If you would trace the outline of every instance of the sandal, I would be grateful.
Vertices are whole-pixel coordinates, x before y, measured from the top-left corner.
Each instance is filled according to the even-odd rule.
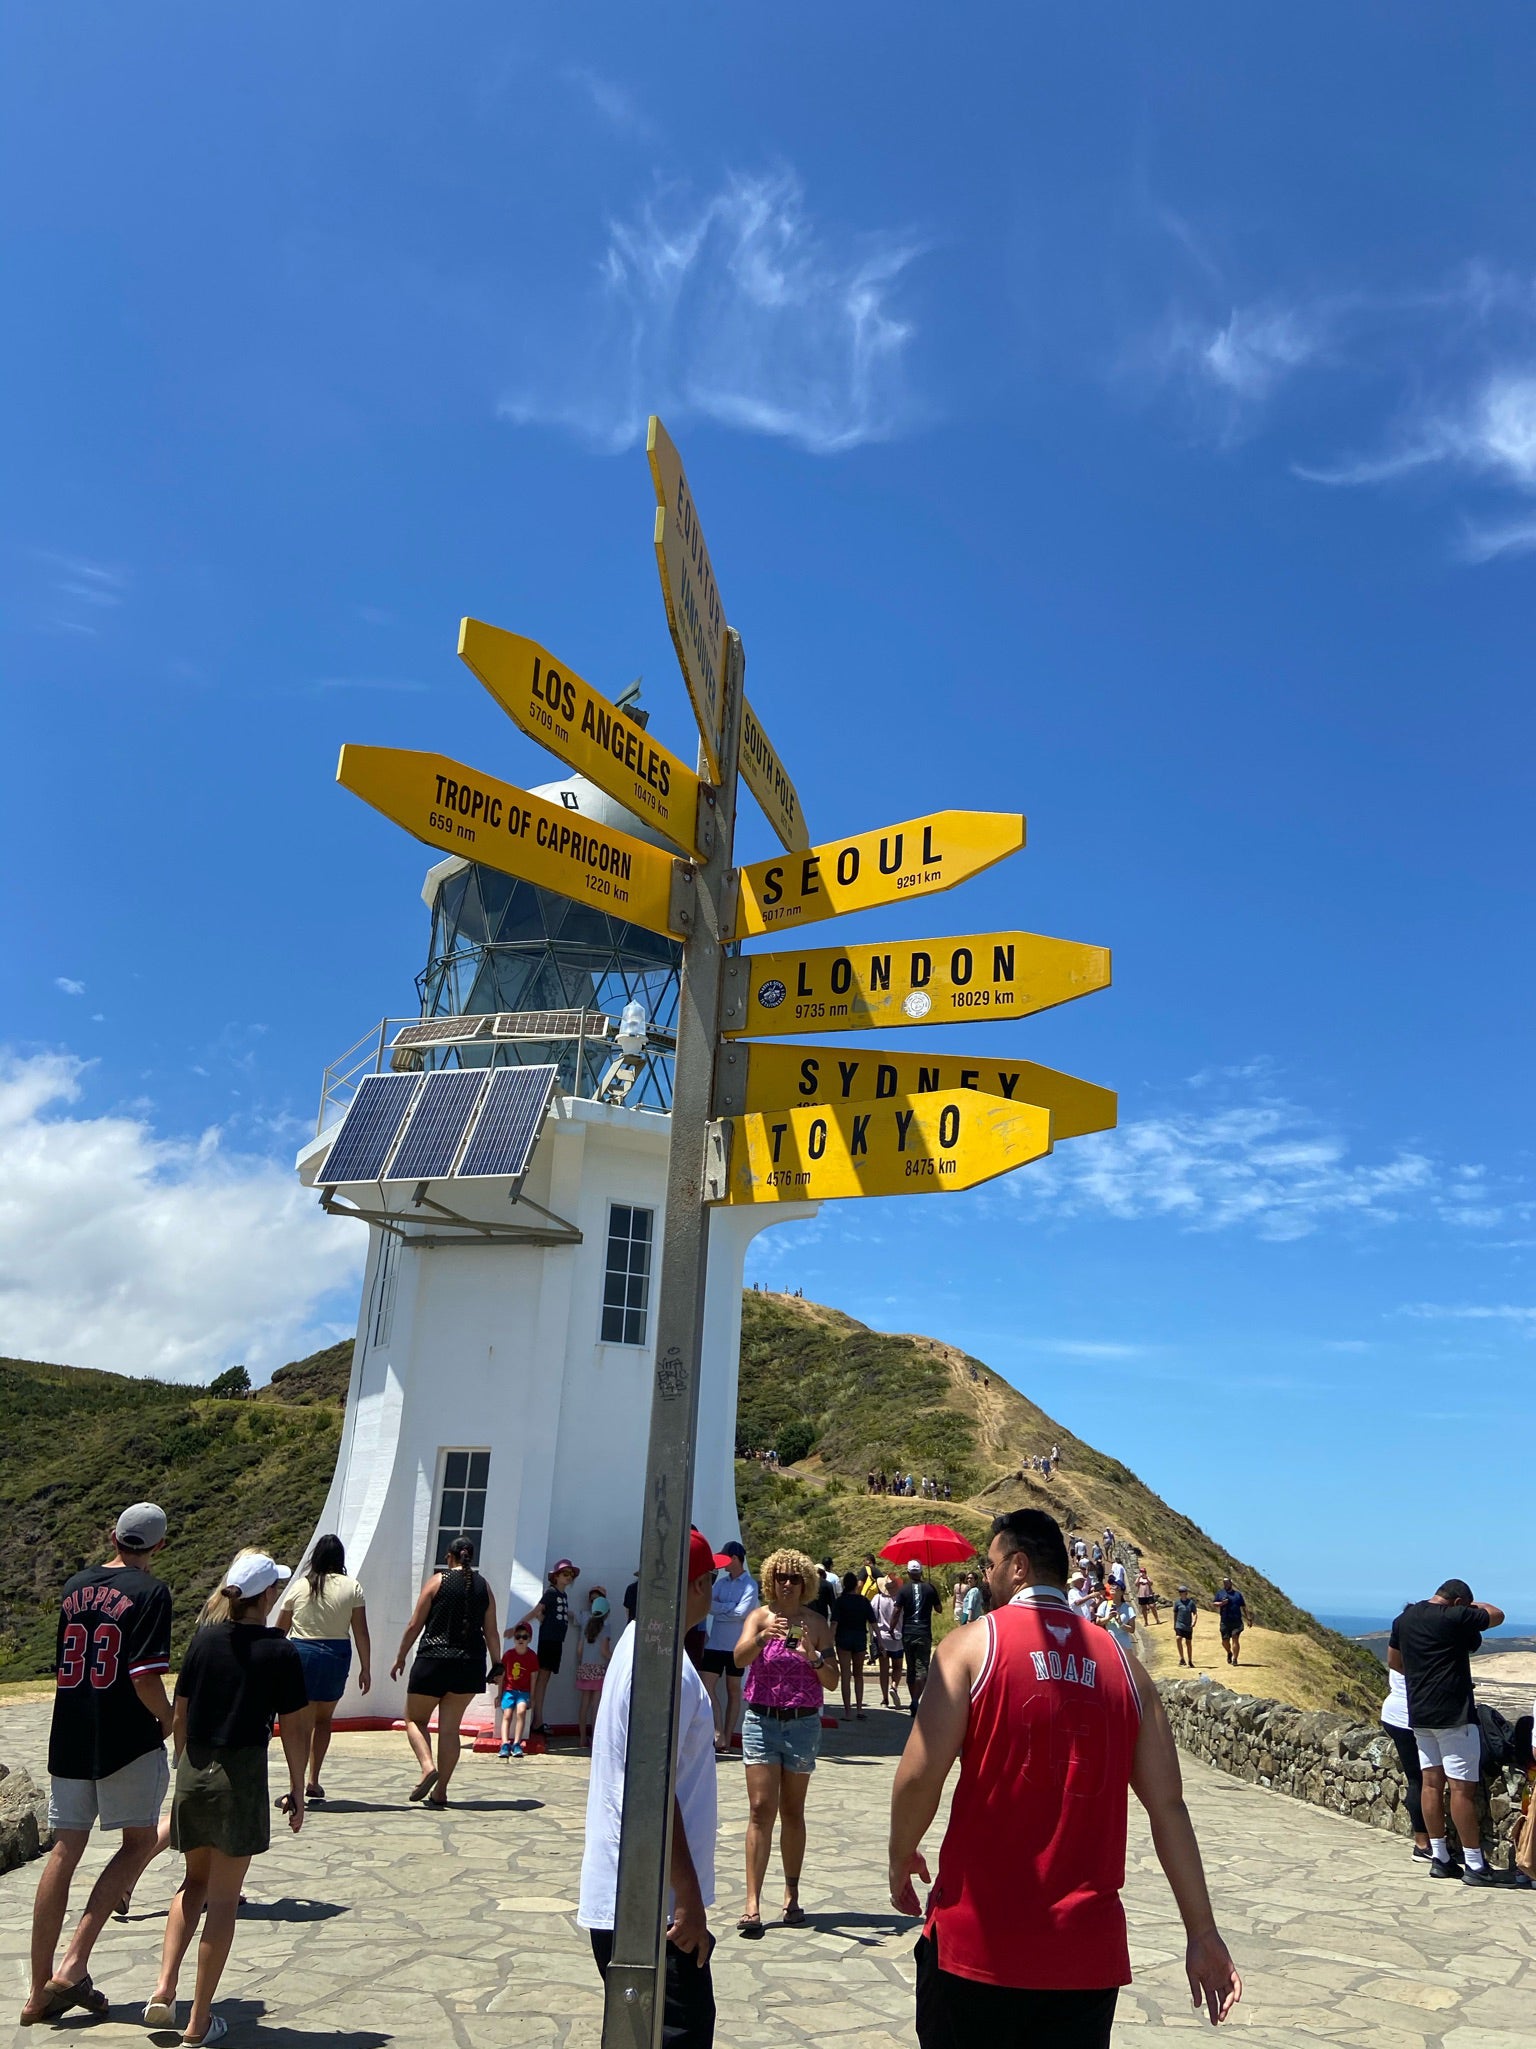
[[[58,2019],[77,2005],[98,2017],[106,2017],[111,2010],[106,1996],[94,1987],[90,1976],[88,1972],[72,1986],[50,1979],[45,1985],[40,2006],[31,2012],[24,2006],[19,2023],[24,2026]]]
[[[755,1940],[762,1939],[765,1931],[760,1915],[743,1914],[737,1921],[737,1934],[744,1939]]]
[[[446,1811],[450,1804],[446,1798],[434,1798],[429,1796],[424,1799],[422,1803],[424,1807],[439,1811]]]
[[[781,1916],[781,1924],[790,1927],[800,1927],[806,1925],[807,1915],[796,1899],[786,1905]]]
[[[276,1810],[283,1815],[291,1815],[295,1810],[295,1803],[291,1794],[285,1793],[278,1798],[274,1803]]]
[[[153,2000],[145,2004],[142,2016],[144,2026],[158,2028],[171,2027],[175,2025],[175,2000],[165,2001]]]
[[[427,1772],[409,1794],[409,1800],[414,1803],[423,1801],[436,1783],[439,1775],[435,1767]]]
[[[305,1786],[305,1802],[323,1802],[327,1797],[323,1788],[317,1784]]]
[[[215,2014],[210,2017],[207,2027],[201,2035],[183,2034],[180,2039],[187,2049],[201,2049],[201,2045],[212,2045],[222,2040],[228,2034],[228,2024],[222,2015]]]

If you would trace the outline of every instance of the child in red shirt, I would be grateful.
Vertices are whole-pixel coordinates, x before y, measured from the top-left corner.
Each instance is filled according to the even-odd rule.
[[[538,1660],[532,1644],[531,1626],[523,1621],[512,1629],[503,1655],[503,1689],[500,1702],[500,1758],[524,1756],[524,1742],[534,1678],[538,1670]]]

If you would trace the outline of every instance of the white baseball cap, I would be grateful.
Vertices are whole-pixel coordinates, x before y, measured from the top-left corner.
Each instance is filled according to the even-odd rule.
[[[906,1569],[909,1574],[913,1574],[920,1575],[923,1569],[920,1561],[914,1558],[908,1560]]]
[[[267,1554],[252,1553],[237,1559],[226,1576],[222,1585],[247,1599],[258,1596],[277,1584],[288,1582],[292,1575],[291,1568],[278,1564]]]

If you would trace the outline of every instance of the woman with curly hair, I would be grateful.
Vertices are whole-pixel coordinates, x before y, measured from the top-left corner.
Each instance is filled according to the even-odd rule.
[[[801,1551],[781,1547],[764,1559],[761,1572],[763,1603],[746,1621],[734,1652],[736,1666],[746,1672],[742,1742],[749,1801],[749,1821],[746,1840],[746,1901],[737,1932],[747,1939],[763,1937],[760,1896],[778,1821],[785,1888],[782,1922],[789,1926],[804,1926],[806,1917],[798,1897],[806,1843],[805,1799],[820,1747],[822,1696],[838,1684],[839,1672],[830,1624],[806,1604],[820,1592],[821,1576],[813,1561]]]

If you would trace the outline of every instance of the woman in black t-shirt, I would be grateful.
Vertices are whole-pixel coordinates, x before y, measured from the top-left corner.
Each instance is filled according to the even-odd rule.
[[[407,1679],[406,1734],[422,1774],[408,1798],[439,1810],[447,1807],[447,1787],[460,1754],[460,1725],[471,1700],[483,1691],[491,1671],[500,1671],[501,1651],[494,1597],[485,1579],[474,1569],[475,1546],[462,1537],[448,1547],[445,1566],[424,1585],[399,1648],[390,1676],[398,1680],[417,1637],[422,1642]],[[437,1758],[434,1762],[429,1726],[434,1711],[438,1716]]]
[[[224,2019],[212,2013],[212,2003],[232,1942],[241,1887],[251,1857],[270,1847],[266,1749],[278,1715],[291,1788],[282,1804],[295,1834],[302,1826],[304,1778],[311,1720],[298,1653],[266,1620],[291,1573],[262,1552],[242,1551],[204,1607],[177,1680],[172,1733],[176,1768],[171,1820],[171,1846],[186,1855],[186,1876],[169,1909],[159,1980],[143,2017],[150,2027],[174,2026],[176,1993],[181,1965],[206,1904],[192,2005],[182,2043],[192,2045],[217,2043],[228,2031]]]
[[[842,1719],[846,1722],[854,1712],[858,1719],[866,1719],[863,1705],[865,1664],[868,1656],[869,1632],[876,1617],[872,1603],[860,1590],[858,1575],[850,1570],[843,1575],[841,1590],[832,1603],[831,1619],[841,1684]]]

